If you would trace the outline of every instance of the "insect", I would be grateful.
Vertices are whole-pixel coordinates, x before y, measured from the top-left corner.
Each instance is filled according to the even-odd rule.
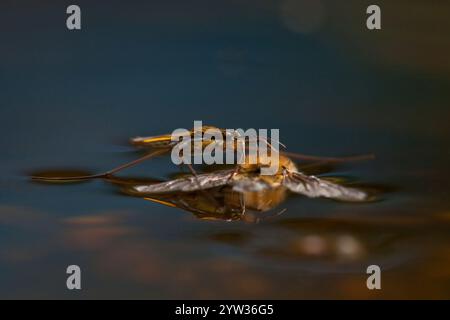
[[[172,141],[171,133],[162,135],[146,137],[138,137],[130,139],[131,145],[151,150],[143,156],[137,159],[119,166],[110,170],[101,173],[89,175],[82,175],[63,177],[46,177],[32,174],[31,179],[35,180],[56,181],[85,180],[96,179],[98,178],[103,179],[111,176],[121,171],[141,163],[157,156],[169,153],[175,147],[183,142]],[[280,154],[299,160],[327,162],[339,162],[356,161],[368,159],[372,159],[374,155],[365,155],[350,157],[334,158],[336,157],[319,157],[283,151]],[[259,140],[266,144],[272,149],[271,143],[266,139],[258,137],[247,137],[247,140],[235,141],[232,147],[237,151],[239,142],[245,144],[241,147],[248,149],[250,140]],[[227,130],[209,126],[202,126],[200,130],[202,133],[211,129],[220,131],[226,136],[230,134]],[[186,133],[191,136],[190,142],[195,143],[197,138],[194,135],[199,132],[195,128]],[[202,140],[202,149],[212,143],[218,143],[213,140]],[[187,165],[194,177],[197,175],[193,167],[189,163]],[[235,167],[235,174],[240,166]],[[243,166],[252,166],[248,163]],[[284,147],[280,142],[276,142]],[[223,145],[224,149],[227,146]]]
[[[125,192],[152,201],[181,208],[193,212],[202,217],[217,217],[221,219],[242,219],[247,210],[264,211],[270,210],[285,200],[288,193],[300,194],[312,198],[322,197],[341,201],[356,202],[366,201],[371,198],[368,193],[362,190],[341,185],[328,180],[305,174],[298,169],[294,161],[300,159],[323,163],[359,160],[371,158],[372,155],[342,158],[332,158],[309,156],[283,151],[278,153],[276,172],[270,175],[261,175],[262,167],[271,165],[271,153],[279,150],[270,149],[265,155],[258,154],[256,163],[247,159],[242,163],[237,164],[234,168],[218,170],[199,174],[189,165],[192,174],[183,177],[161,182],[143,183],[126,183],[126,187],[122,186]],[[31,176],[34,180],[56,181],[85,180],[98,178],[121,184],[114,174],[156,156],[168,153],[181,142],[173,141],[171,135],[162,135],[144,138],[140,137],[131,139],[131,143],[138,147],[143,147],[150,150],[147,154],[142,157],[108,171],[99,174],[64,177],[55,177]],[[202,148],[217,142],[208,140],[202,140]],[[211,128],[224,132],[224,129],[203,126],[202,132]],[[194,138],[197,132],[193,129],[187,134]],[[251,137],[244,141],[245,146],[248,150]],[[271,147],[271,142],[263,139],[262,141]],[[235,142],[233,148],[238,148]]]

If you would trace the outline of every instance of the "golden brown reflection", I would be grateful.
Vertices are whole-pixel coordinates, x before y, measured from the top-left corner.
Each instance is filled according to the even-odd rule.
[[[184,194],[156,195],[152,198],[146,197],[143,199],[179,208],[194,213],[196,217],[201,219],[224,220],[241,220],[251,222],[257,221],[258,217],[246,211],[265,212],[275,208],[286,199],[287,193],[286,189],[281,187],[271,190],[265,190],[258,192],[245,192],[241,194],[234,192],[229,188],[226,190],[220,190],[208,191],[207,196],[202,192],[196,192]],[[245,211],[241,205],[245,202]]]

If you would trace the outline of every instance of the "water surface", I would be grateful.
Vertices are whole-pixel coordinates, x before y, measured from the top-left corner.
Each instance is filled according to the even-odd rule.
[[[69,3],[3,1],[0,7],[0,84],[1,90],[0,167],[0,298],[450,298],[450,206],[449,131],[450,107],[449,54],[447,4],[429,2],[421,5],[399,0],[398,5],[380,1],[385,10],[382,31],[375,35],[364,31],[364,1],[350,1],[343,7],[327,1],[310,13],[319,18],[302,25],[304,8],[290,10],[289,1],[208,1],[140,3],[109,1],[107,6],[78,0],[83,11],[83,30],[70,33],[65,27],[65,8]],[[254,223],[199,220],[188,212],[120,194],[114,185],[101,181],[62,185],[31,183],[28,173],[49,168],[70,168],[95,172],[108,169],[139,156],[125,143],[130,136],[167,133],[176,128],[191,128],[194,120],[225,128],[279,128],[281,141],[292,151],[330,156],[375,152],[376,160],[334,167],[328,174],[383,188],[378,201],[356,205],[293,196],[280,206],[288,210],[280,216]],[[178,169],[165,157],[127,171],[126,175],[164,179]],[[82,268],[82,292],[73,292],[65,289],[66,267],[75,263]],[[366,290],[366,268],[373,263],[382,268],[382,291]]]

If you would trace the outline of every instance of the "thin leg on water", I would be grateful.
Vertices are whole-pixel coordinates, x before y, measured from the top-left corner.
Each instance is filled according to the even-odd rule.
[[[243,193],[240,192],[239,195],[240,193],[240,199],[241,213],[241,217],[245,215],[246,209],[245,199]]]
[[[325,157],[308,155],[302,154],[283,151],[280,152],[280,153],[294,159],[313,161],[337,162],[349,162],[353,161],[372,160],[375,158],[375,154],[367,154],[354,156],[342,157]]]
[[[126,163],[108,171],[102,173],[90,175],[86,175],[66,177],[49,177],[35,176],[31,176],[31,179],[35,180],[56,181],[84,180],[87,180],[107,177],[127,168],[134,166],[140,163],[153,157],[161,154],[167,151],[165,150],[157,150],[142,157],[127,163]]]

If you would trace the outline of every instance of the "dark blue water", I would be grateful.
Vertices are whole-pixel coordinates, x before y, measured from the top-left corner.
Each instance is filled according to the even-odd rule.
[[[335,298],[450,297],[450,280],[449,135],[450,102],[448,19],[441,18],[448,5],[387,4],[382,30],[374,34],[365,30],[364,2],[353,1],[341,6],[326,0],[320,8],[291,9],[289,1],[193,1],[106,2],[78,1],[82,11],[82,31],[68,31],[65,26],[67,2],[3,1],[0,5],[0,151],[0,298]],[[194,120],[224,128],[280,128],[280,139],[293,152],[332,156],[374,152],[376,160],[336,167],[328,175],[349,177],[355,181],[380,186],[383,191],[377,202],[355,205],[292,196],[283,206],[288,209],[283,215],[257,223],[198,220],[188,212],[120,194],[115,186],[101,181],[65,185],[33,184],[27,175],[35,170],[69,168],[102,171],[138,157],[126,143],[133,136],[169,133],[176,128],[192,128]],[[178,169],[165,157],[127,171],[129,175],[161,178]],[[377,292],[366,290],[366,266],[379,264],[383,271],[383,289]],[[65,288],[67,265],[76,264],[82,268],[82,291],[73,293]],[[322,18],[305,29],[301,22],[307,12]],[[401,9],[403,5],[411,6],[407,19]]]

